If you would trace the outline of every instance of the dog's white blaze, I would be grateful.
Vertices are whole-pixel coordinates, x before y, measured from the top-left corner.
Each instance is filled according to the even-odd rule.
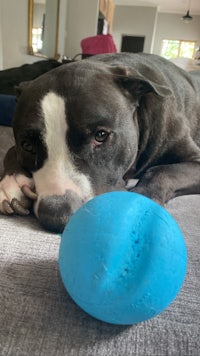
[[[41,107],[45,125],[44,140],[47,147],[48,157],[42,168],[33,174],[37,193],[39,198],[38,199],[34,209],[37,215],[37,212],[40,199],[46,196],[55,195],[63,195],[66,190],[71,190],[77,193],[82,199],[87,200],[91,199],[93,196],[92,187],[88,177],[77,170],[73,162],[73,160],[68,147],[66,138],[68,129],[65,111],[65,103],[63,98],[52,92],[50,92],[41,100]]]

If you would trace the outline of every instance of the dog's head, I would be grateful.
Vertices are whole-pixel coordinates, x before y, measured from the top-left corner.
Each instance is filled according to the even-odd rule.
[[[138,149],[139,132],[137,116],[137,108],[140,97],[150,92],[162,95],[162,89],[134,72],[129,73],[128,69],[86,60],[80,62],[64,65],[30,82],[21,85],[13,124],[18,160],[22,167],[32,173],[38,198],[34,208],[35,214],[46,228],[55,231],[62,231],[71,214],[84,203],[96,195],[105,192],[125,188],[123,176],[136,160]]]

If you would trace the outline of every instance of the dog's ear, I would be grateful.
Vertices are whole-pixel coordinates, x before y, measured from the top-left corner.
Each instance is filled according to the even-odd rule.
[[[139,97],[144,95],[150,92],[153,92],[162,97],[168,96],[172,94],[171,90],[166,86],[162,85],[163,78],[161,78],[155,73],[153,73],[151,69],[146,70],[145,76],[140,73],[132,68],[126,67],[113,66],[109,68],[114,77],[115,82],[132,94],[134,96]]]

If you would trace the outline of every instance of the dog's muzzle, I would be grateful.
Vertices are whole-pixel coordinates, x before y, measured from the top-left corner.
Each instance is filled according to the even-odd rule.
[[[87,176],[81,173],[71,169],[71,172],[60,168],[59,164],[51,164],[49,169],[47,164],[41,169],[35,172],[33,176],[37,196],[37,200],[34,204],[34,212],[38,219],[45,229],[58,233],[62,232],[70,217],[79,207],[89,200],[93,198],[94,194],[92,186]],[[73,179],[69,176],[69,172],[73,178]]]
[[[37,211],[37,215],[40,222],[44,228],[53,232],[61,233],[62,232],[70,217],[84,202],[84,199],[82,199],[73,191],[68,190],[64,195],[59,195],[47,196],[41,199]]]

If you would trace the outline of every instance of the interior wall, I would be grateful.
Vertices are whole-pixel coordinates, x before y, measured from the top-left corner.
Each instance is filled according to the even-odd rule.
[[[46,14],[45,19],[44,35],[43,50],[42,52],[48,57],[52,57],[56,54],[55,52],[56,34],[57,16],[54,15],[57,13],[57,2],[54,0],[46,0],[45,13]]]
[[[158,16],[154,43],[153,52],[154,53],[159,55],[161,51],[162,41],[164,39],[173,39],[193,41],[197,41],[197,48],[200,44],[200,16],[193,16],[193,20],[189,23],[184,23],[181,19],[182,14],[176,14],[158,13]]]
[[[68,0],[67,15],[67,32],[65,50],[65,55],[73,58],[76,54],[81,53],[81,48],[80,43],[83,38],[96,35],[97,33],[97,26],[99,7],[99,0]]]
[[[151,53],[152,49],[152,43],[154,36],[154,25],[156,21],[157,11],[157,7],[123,6],[116,6],[115,9],[114,19],[113,26],[113,30],[112,32],[117,49],[119,52],[121,49],[121,45],[122,35],[143,36],[145,37],[144,52]]]
[[[6,69],[11,67],[15,67],[21,65],[25,63],[31,63],[43,59],[40,57],[32,56],[27,54],[28,48],[28,0],[12,1],[14,0],[0,0],[0,69]],[[65,54],[66,36],[66,26],[67,0],[60,0],[60,13],[58,47],[58,52],[61,56]]]
[[[36,3],[35,5],[34,3],[34,14],[33,23],[33,27],[41,27],[43,22],[43,15],[45,12],[45,6],[44,4],[40,4]]]
[[[31,56],[27,54],[28,40],[28,0],[12,1],[14,0],[1,0],[1,12],[2,46],[3,59],[2,68],[5,69],[11,67],[22,65],[24,63],[31,63],[35,61],[36,57]]]
[[[67,10],[68,0],[60,0],[60,5],[59,18],[58,37],[58,54],[59,54],[61,58],[65,55],[65,51],[67,32]]]

